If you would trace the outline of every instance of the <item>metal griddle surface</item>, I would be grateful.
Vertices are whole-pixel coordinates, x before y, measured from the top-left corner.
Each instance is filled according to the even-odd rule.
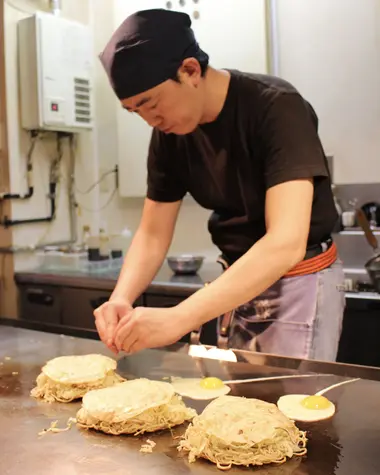
[[[113,436],[81,430],[74,426],[69,431],[61,433],[48,433],[39,438],[38,432],[49,427],[52,421],[59,420],[58,427],[65,427],[69,417],[74,417],[81,403],[61,404],[48,404],[36,401],[28,395],[42,366],[48,360],[55,356],[96,352],[110,355],[100,342],[0,326],[0,377],[0,475],[36,474],[41,475],[82,475],[86,474],[123,475],[179,475],[183,474],[206,475],[221,473],[211,463],[201,461],[191,464],[176,450],[176,443],[169,431],[137,437],[127,436]],[[283,475],[379,475],[380,463],[378,458],[380,435],[380,382],[362,379],[333,390],[327,396],[337,405],[337,411],[332,420],[310,424],[297,424],[301,429],[309,431],[308,456],[291,460],[280,466],[268,466],[257,469],[233,468],[228,474]],[[147,377],[160,380],[166,376],[193,377],[211,375],[227,379],[286,374],[297,374],[298,370],[244,363],[225,363],[217,361],[192,359],[184,352],[175,353],[161,350],[150,350],[134,356],[120,358],[118,372],[127,377]],[[259,398],[275,403],[280,395],[292,393],[312,393],[337,382],[347,379],[341,376],[316,374],[311,378],[282,380],[236,385],[230,394]],[[148,438],[158,443],[152,454],[143,454],[139,452],[141,446]],[[196,402],[185,399],[186,403],[201,411],[208,402]],[[174,436],[182,435],[186,427],[179,427],[172,432]]]

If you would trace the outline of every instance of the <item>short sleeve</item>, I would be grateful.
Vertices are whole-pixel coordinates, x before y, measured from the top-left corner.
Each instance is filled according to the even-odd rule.
[[[180,201],[185,195],[187,191],[186,187],[181,179],[181,175],[178,170],[178,163],[175,142],[175,136],[166,135],[153,128],[149,149],[147,167],[148,167],[147,188],[147,197],[153,201],[164,202],[171,202]]]
[[[327,162],[318,134],[317,118],[311,106],[297,93],[280,93],[272,102],[265,114],[260,126],[263,150],[265,183],[266,190],[281,183],[293,180],[321,177],[329,177]]]

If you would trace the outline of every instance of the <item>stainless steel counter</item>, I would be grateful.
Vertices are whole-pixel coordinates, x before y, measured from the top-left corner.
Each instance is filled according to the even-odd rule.
[[[100,273],[65,270],[59,270],[49,271],[42,269],[36,269],[26,272],[16,272],[15,277],[17,284],[28,284],[68,286],[73,287],[94,289],[113,290],[119,274],[119,270],[112,270]],[[165,262],[160,269],[145,292],[151,294],[188,296],[204,286],[205,283],[215,280],[222,272],[222,268],[220,264],[206,261],[197,274],[193,275],[175,275]]]
[[[52,421],[59,420],[59,427],[65,427],[69,417],[74,417],[81,403],[63,404],[48,404],[36,401],[28,395],[45,360],[61,355],[95,352],[111,355],[100,342],[4,326],[0,326],[0,475],[34,474],[39,475],[79,475],[88,474],[127,475],[165,475],[196,474],[202,475],[221,473],[212,465],[202,461],[190,465],[176,449],[176,441],[168,431],[139,437],[111,436],[80,430],[74,426],[67,432],[38,436],[38,432],[49,427]],[[347,378],[343,375],[367,378],[332,390],[327,396],[337,405],[337,412],[331,420],[312,424],[297,424],[309,433],[308,457],[289,461],[281,466],[272,466],[252,471],[233,469],[230,474],[254,473],[262,475],[379,475],[378,451],[380,436],[380,381],[380,370],[368,368],[312,362],[240,352],[239,363],[229,363],[188,357],[185,344],[168,349],[147,351],[128,357],[120,357],[117,370],[123,375],[130,378],[145,376],[154,379],[177,375],[188,377],[211,375],[226,379],[243,378],[270,375],[315,373],[312,377],[260,382],[232,386],[232,394],[263,399],[272,402],[287,393],[312,393]],[[138,449],[148,438],[158,443],[152,454],[141,454]],[[185,401],[200,412],[208,402]],[[182,434],[185,427],[174,429],[174,436]]]

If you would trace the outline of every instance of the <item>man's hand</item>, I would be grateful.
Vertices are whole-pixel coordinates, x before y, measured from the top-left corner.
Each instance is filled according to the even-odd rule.
[[[120,320],[124,317],[129,315],[133,310],[132,305],[125,299],[120,298],[118,299],[111,299],[96,309],[94,312],[95,321],[98,332],[101,339],[112,352],[117,353],[118,351],[114,341],[115,331]]]
[[[190,330],[180,317],[175,307],[169,309],[165,308],[160,308],[138,307],[121,319],[117,326],[114,339],[116,347],[118,351],[124,350],[128,354],[137,352],[147,348],[153,348],[160,347],[172,344],[176,342]]]

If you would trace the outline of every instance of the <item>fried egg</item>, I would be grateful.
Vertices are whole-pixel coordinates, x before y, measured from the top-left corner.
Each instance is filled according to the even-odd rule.
[[[219,378],[213,377],[207,377],[202,379],[196,378],[174,378],[171,383],[176,393],[184,397],[196,400],[211,400],[227,394],[231,391],[231,388],[225,385]]]
[[[324,420],[332,417],[335,412],[335,405],[324,396],[314,395],[290,394],[292,395],[285,395],[279,398],[277,405],[280,411],[290,419],[294,421],[309,422]]]

